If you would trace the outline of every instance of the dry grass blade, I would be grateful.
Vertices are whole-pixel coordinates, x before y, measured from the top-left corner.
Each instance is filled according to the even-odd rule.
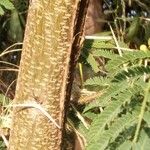
[[[17,107],[30,108],[35,108],[41,111],[43,115],[44,114],[52,123],[53,121],[53,123],[58,129],[62,129],[61,128],[57,123],[45,109],[40,105],[36,103],[31,103],[33,104],[29,103],[25,103],[23,104],[14,104],[6,106],[8,107]]]

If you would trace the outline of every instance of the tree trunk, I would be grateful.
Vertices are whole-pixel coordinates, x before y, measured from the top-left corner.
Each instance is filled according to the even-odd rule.
[[[62,145],[64,122],[64,118],[66,110],[64,104],[67,104],[69,99],[73,77],[72,71],[73,72],[79,53],[81,38],[87,8],[88,4],[88,0],[57,0],[59,1],[51,0],[32,0],[29,10],[22,53],[21,61],[17,84],[15,97],[13,105],[13,122],[10,137],[9,150],[58,150],[62,149]]]
[[[86,22],[85,29],[85,34],[88,35],[94,34],[102,31],[103,25],[104,27],[104,21],[103,23],[104,17],[104,16],[102,8],[102,0],[89,0],[89,6],[87,12]]]

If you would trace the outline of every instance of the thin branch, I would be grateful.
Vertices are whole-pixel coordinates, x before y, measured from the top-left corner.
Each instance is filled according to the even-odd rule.
[[[75,111],[77,116],[81,122],[82,122],[86,129],[89,129],[88,125],[85,120],[83,116],[78,112],[80,111],[77,111],[77,110],[72,103],[71,105]]]
[[[31,103],[33,104],[29,103],[25,103],[23,104],[14,104],[6,106],[8,107],[17,107],[30,108],[35,108],[41,111],[43,115],[44,114],[52,123],[53,121],[53,123],[57,128],[61,129],[61,128],[57,123],[46,110],[42,107],[40,107],[42,106],[36,103]]]
[[[118,42],[114,32],[109,22],[108,24],[109,26],[111,31],[116,45],[118,50],[119,55],[122,57],[122,51],[121,50]]]
[[[133,143],[136,143],[137,141],[141,126],[144,114],[146,108],[146,104],[149,99],[149,94],[150,86],[150,82],[148,86],[145,90],[145,92],[144,96],[145,94],[144,99],[141,107],[141,111],[139,115],[139,119],[136,129],[133,141]]]
[[[4,51],[0,54],[0,58],[1,57],[7,54],[14,52],[22,51],[22,49],[12,49],[14,50],[9,50],[4,52]]]
[[[19,70],[18,69],[6,68],[0,68],[0,71],[13,71],[18,72]]]
[[[17,67],[15,68],[19,68],[19,66],[15,65],[15,64],[4,61],[0,61],[0,63],[6,64],[12,66]]]
[[[0,135],[2,138],[7,148],[9,145],[9,143],[5,136],[2,132],[3,131],[0,131]]]
[[[18,45],[22,45],[24,43],[19,42],[21,43],[15,43],[12,45],[6,48],[3,52],[5,52],[12,48],[13,47]]]

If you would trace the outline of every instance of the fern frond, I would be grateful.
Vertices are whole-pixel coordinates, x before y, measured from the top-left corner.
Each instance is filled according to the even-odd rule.
[[[114,77],[113,81],[117,81],[126,80],[127,78],[131,78],[135,77],[138,78],[144,75],[144,73],[149,74],[150,74],[150,66],[145,66],[147,67],[143,66],[135,66],[131,67],[128,67],[130,68],[126,70],[128,71],[122,69],[122,70],[119,71]]]
[[[150,137],[150,132],[146,132],[143,130],[141,130],[140,137],[138,141],[138,142],[133,144],[132,149],[139,150],[149,150],[150,148],[150,139],[149,135]]]
[[[84,85],[97,86],[102,86],[100,87],[108,86],[110,84],[110,80],[108,78],[100,77],[102,76],[97,76],[86,80],[86,83],[85,81]]]
[[[133,52],[125,52],[122,57],[118,56],[119,57],[115,57],[115,59],[111,59],[106,66],[106,70],[113,73],[114,72],[117,70],[118,70],[118,68],[122,67],[122,65],[127,63],[130,62],[130,63],[136,61],[134,60],[139,60],[147,58],[150,58],[150,54],[149,50],[148,52],[139,51],[135,51]]]
[[[99,49],[101,50],[93,50],[92,53],[93,55],[99,57],[97,56],[102,57],[110,59],[116,59],[114,58],[119,56],[112,51],[105,50]]]
[[[122,117],[117,119],[112,125],[113,126],[110,126],[109,130],[106,131],[106,134],[110,134],[110,142],[112,142],[118,137],[119,133],[123,132],[125,128],[128,128],[135,125],[137,123],[138,117],[138,113],[133,112],[132,114],[129,113],[125,115],[122,115]]]
[[[125,103],[129,101],[130,101],[131,97],[134,94],[127,91],[123,93],[120,93],[116,101],[112,101],[111,104],[108,105],[100,115],[98,115],[98,117],[94,119],[89,129],[88,136],[88,142],[91,143],[91,142],[96,140],[104,131],[105,126],[111,122],[117,115],[121,110],[121,106]],[[89,145],[91,145],[90,143]]]
[[[95,107],[103,107],[107,105],[111,99],[113,97],[122,92],[126,90],[129,86],[127,82],[120,82],[120,84],[116,84],[114,83],[110,84],[108,89],[106,89],[106,90],[102,96],[98,97],[97,96],[97,100],[95,102],[91,103],[85,107],[84,112],[85,112]]]
[[[137,114],[135,113],[131,114],[129,113],[125,115],[124,115],[120,118],[114,123],[110,127],[109,129],[104,132],[101,132],[99,135],[95,136],[94,141],[92,138],[92,140],[87,148],[87,150],[103,150],[107,147],[108,143],[114,141],[120,133],[124,131],[127,128],[134,125],[137,121]]]
[[[121,144],[117,150],[130,150],[132,146],[132,142],[128,140],[126,141],[125,142]]]
[[[132,146],[132,142],[133,141],[129,141],[129,139],[131,140],[131,138],[135,130],[135,125],[129,127],[127,127],[121,132],[119,134],[115,140],[113,141],[111,140],[106,149],[107,150],[118,150],[122,149],[123,150],[126,146],[127,148],[124,150],[130,150],[130,149]],[[128,144],[128,147],[126,144],[126,140]]]
[[[86,39],[85,42],[85,47],[88,48],[104,49],[112,49],[110,48],[115,47],[115,43],[113,41],[107,40],[109,41],[100,40],[94,39],[96,40],[90,40]]]
[[[148,111],[144,113],[144,117],[143,118],[145,122],[146,122],[148,127],[150,128],[150,112]]]
[[[98,104],[99,106],[103,106],[103,107],[107,105],[111,98],[115,97],[116,95],[120,94],[125,91],[129,88],[129,83],[125,82],[120,82],[120,84],[113,83],[111,84],[110,85],[106,92],[100,97],[97,98]]]
[[[150,86],[148,81],[150,76],[150,68],[148,64],[144,66],[143,64],[146,59],[146,61],[150,60],[150,51],[145,52],[136,50],[134,51],[123,51],[121,56],[110,50],[116,47],[108,40],[109,45],[111,43],[111,47],[107,47],[106,42],[99,42],[94,40],[93,43],[90,43],[91,48],[89,60],[93,60],[96,61],[95,57],[102,57],[106,58],[106,65],[104,66],[107,72],[107,77],[94,77],[86,81],[85,85],[100,87],[104,89],[102,95],[98,95],[95,101],[86,106],[84,110],[84,114],[87,118],[89,113],[91,113],[89,116],[92,121],[88,131],[85,134],[87,138],[87,150],[103,150],[117,148],[120,150],[134,148],[132,149],[137,149],[139,144],[141,144],[140,148],[145,150],[147,148],[145,143],[150,142],[147,135],[142,131],[145,131],[145,127],[150,127],[149,110],[149,105],[150,101],[148,97],[150,96],[149,91]],[[121,134],[128,135],[121,139]],[[101,113],[97,112],[98,107]],[[93,112],[94,116],[91,115]],[[97,68],[99,67],[97,63]],[[94,67],[91,65],[92,69]],[[132,127],[132,131],[130,130]],[[131,131],[127,133],[127,131]],[[117,141],[119,138],[119,142]]]
[[[141,108],[139,115],[138,122],[135,133],[133,141],[133,143],[136,143],[139,135],[140,129],[142,125],[142,121],[144,116],[145,110],[146,112],[147,103],[149,99],[149,93],[150,87],[150,83],[147,84],[149,85],[145,88],[144,93],[144,97]]]
[[[95,73],[96,73],[100,70],[98,66],[99,66],[98,62],[96,61],[93,55],[89,53],[88,58],[87,56],[87,61],[92,68]]]

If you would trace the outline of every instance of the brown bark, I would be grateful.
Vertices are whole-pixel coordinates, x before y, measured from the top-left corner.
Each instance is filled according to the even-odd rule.
[[[20,67],[17,84],[16,93],[14,101],[13,120],[12,128],[10,136],[10,141],[9,150],[58,150],[62,149],[62,140],[63,134],[65,109],[64,105],[66,100],[69,101],[70,94],[73,77],[73,75],[70,75],[74,69],[79,52],[81,36],[84,23],[84,18],[86,11],[88,0],[61,0],[57,1],[53,0],[32,0],[31,4],[29,9],[22,54]],[[57,126],[43,113],[46,112],[54,119],[58,126]],[[39,109],[35,108],[35,105],[39,107],[44,111],[40,111]],[[67,83],[69,78],[69,85]],[[66,94],[66,88],[67,90],[67,97]]]
[[[104,15],[102,9],[102,0],[88,0],[90,1],[89,3],[89,7],[88,7],[86,20],[85,27],[85,34],[88,35],[94,34],[102,31],[102,30],[104,23],[102,22],[104,19]]]

